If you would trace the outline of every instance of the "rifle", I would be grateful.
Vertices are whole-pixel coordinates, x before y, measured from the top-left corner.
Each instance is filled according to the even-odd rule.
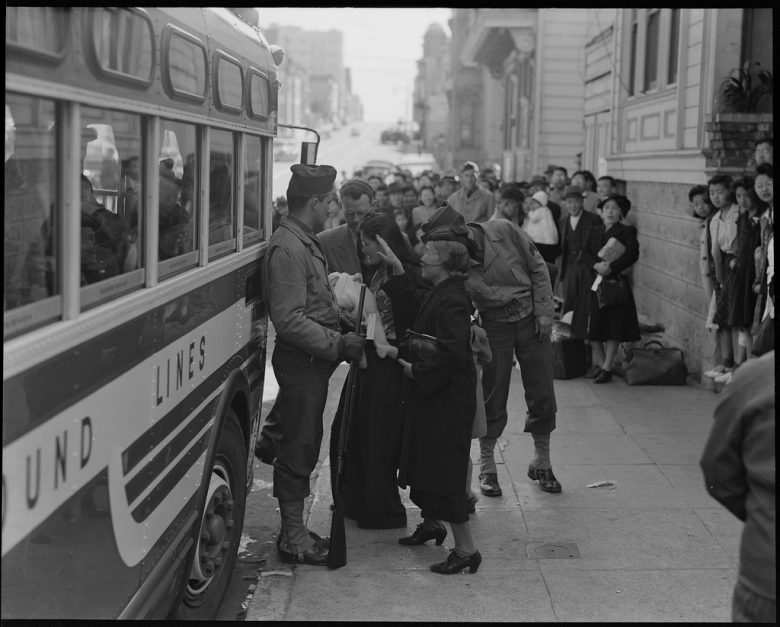
[[[347,452],[347,444],[349,427],[353,411],[356,404],[358,366],[359,360],[351,361],[346,383],[346,392],[341,419],[336,468],[336,475],[332,483],[333,509],[330,532],[330,546],[327,561],[328,568],[335,569],[347,564],[347,552],[344,519],[344,507],[342,489],[345,456]],[[366,287],[361,285],[357,314],[357,330],[360,335]]]

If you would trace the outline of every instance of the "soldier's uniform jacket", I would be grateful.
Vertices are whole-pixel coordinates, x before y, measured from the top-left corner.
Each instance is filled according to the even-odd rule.
[[[475,233],[478,244],[483,251],[483,260],[481,264],[475,263],[470,266],[466,289],[483,316],[491,320],[516,321],[533,314],[537,316],[553,316],[554,308],[552,297],[552,288],[546,263],[528,236],[517,226],[505,219],[496,219],[481,223],[472,223],[468,225]],[[476,230],[481,230],[483,235],[481,245]]]
[[[338,360],[339,320],[339,310],[335,296],[328,281],[326,259],[314,233],[300,221],[288,216],[282,219],[279,227],[271,237],[262,270],[262,293],[277,335],[277,344],[292,346],[314,357],[334,361]]]

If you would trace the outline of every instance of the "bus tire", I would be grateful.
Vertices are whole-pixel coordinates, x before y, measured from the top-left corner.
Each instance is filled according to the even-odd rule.
[[[215,618],[227,590],[236,561],[243,525],[246,496],[246,448],[236,412],[229,407],[210,474],[210,482],[191,568],[187,577],[182,598],[171,617],[186,620],[211,620]]]

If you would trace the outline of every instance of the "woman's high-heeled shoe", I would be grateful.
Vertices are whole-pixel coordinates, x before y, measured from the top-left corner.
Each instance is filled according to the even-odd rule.
[[[594,379],[594,383],[598,384],[602,384],[611,381],[612,377],[611,371],[601,369]]]
[[[481,563],[482,559],[479,550],[465,557],[459,557],[453,548],[449,554],[447,559],[443,562],[435,564],[430,567],[431,571],[442,574],[454,574],[459,572],[468,567],[471,574],[476,573]]]
[[[443,525],[431,526],[424,522],[417,525],[416,529],[410,536],[399,538],[398,542],[403,545],[414,546],[423,544],[429,540],[434,539],[437,546],[442,544],[447,535],[447,530]]]

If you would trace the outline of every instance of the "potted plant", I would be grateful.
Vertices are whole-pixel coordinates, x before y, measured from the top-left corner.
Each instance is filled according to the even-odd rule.
[[[759,101],[764,97],[773,93],[773,79],[772,72],[761,68],[760,63],[751,63],[748,59],[741,68],[736,68],[730,72],[728,77],[721,84],[721,88],[726,112],[741,113],[753,113],[757,111]],[[750,71],[752,66],[756,66],[757,70],[754,74]]]

